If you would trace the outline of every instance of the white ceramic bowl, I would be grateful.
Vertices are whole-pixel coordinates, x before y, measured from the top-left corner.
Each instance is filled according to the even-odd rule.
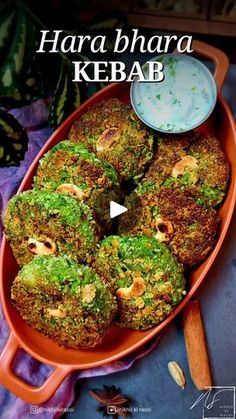
[[[163,54],[149,61],[160,61],[163,65],[164,80],[157,82],[144,82],[140,81],[136,78],[131,85],[130,97],[132,105],[137,115],[145,124],[154,129],[162,132],[175,134],[185,132],[197,127],[205,121],[210,115],[215,107],[217,95],[216,83],[211,73],[205,65],[200,61],[188,55],[182,54]],[[149,68],[146,62],[142,68],[145,78],[149,80]]]

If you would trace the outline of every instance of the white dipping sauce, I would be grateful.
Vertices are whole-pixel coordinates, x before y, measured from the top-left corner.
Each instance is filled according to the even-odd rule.
[[[184,132],[196,127],[206,120],[212,111],[215,105],[217,95],[215,82],[212,75],[205,65],[192,57],[181,54],[166,54],[156,58],[155,61],[163,62],[164,68],[163,72],[165,76],[164,80],[160,82],[144,82],[134,81],[131,88],[131,100],[135,111],[143,122],[155,129],[160,131],[176,133]],[[144,64],[143,69],[146,78],[148,78],[148,66]]]

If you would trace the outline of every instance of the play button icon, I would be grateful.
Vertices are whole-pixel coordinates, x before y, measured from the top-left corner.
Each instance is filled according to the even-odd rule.
[[[113,201],[110,201],[110,218],[114,218],[126,212],[127,210],[127,208]]]

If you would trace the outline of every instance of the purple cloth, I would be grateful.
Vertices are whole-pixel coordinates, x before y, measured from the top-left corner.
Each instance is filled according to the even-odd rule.
[[[25,174],[31,163],[50,135],[51,131],[47,124],[48,109],[43,100],[39,100],[29,106],[11,111],[11,112],[27,130],[29,138],[28,150],[23,161],[19,167],[0,168],[0,211],[2,212],[8,200],[16,191]],[[134,361],[144,356],[152,350],[157,344],[159,339],[157,338],[141,349],[139,353],[132,354],[124,359],[111,363],[101,367],[77,372],[70,374],[60,386],[54,395],[48,402],[44,403],[41,407],[62,409],[70,406],[74,399],[74,385],[79,378],[105,375],[130,368]],[[25,381],[35,386],[41,385],[52,370],[49,366],[42,364],[30,356],[22,349],[18,351],[13,367],[18,376],[23,377]],[[0,419],[32,418],[32,411],[29,404],[19,398],[0,385]],[[9,330],[0,305],[0,352],[2,352],[9,335]],[[60,411],[43,411],[37,410],[37,419],[47,419],[56,418],[61,415]],[[2,234],[2,226],[0,223],[0,241]]]
[[[29,140],[28,149],[22,162],[19,167],[14,167],[0,168],[0,209],[1,213],[10,197],[16,192],[24,176],[33,160],[36,156],[51,134],[52,133],[51,129],[47,126],[47,121],[48,109],[43,100],[39,100],[31,105],[20,109],[10,111],[27,130]],[[0,223],[0,241],[2,236],[2,226]]]

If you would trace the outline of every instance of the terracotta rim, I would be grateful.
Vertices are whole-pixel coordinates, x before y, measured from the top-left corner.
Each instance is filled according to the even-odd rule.
[[[1,285],[0,289],[3,308],[5,315],[11,330],[9,339],[0,357],[1,364],[0,375],[0,382],[20,397],[30,402],[41,403],[51,397],[67,374],[76,369],[84,369],[97,367],[112,362],[125,356],[136,350],[149,341],[166,327],[180,312],[191,298],[203,281],[206,275],[213,263],[221,247],[230,223],[232,217],[236,199],[236,182],[232,186],[231,199],[224,225],[216,246],[209,257],[206,265],[185,298],[169,316],[159,325],[150,330],[148,334],[129,347],[112,356],[109,356],[102,360],[80,364],[60,364],[56,362],[52,362],[40,354],[40,347],[38,354],[27,346],[27,342],[23,340],[16,329],[14,322],[9,316],[5,295],[3,295],[3,277],[1,274]],[[11,369],[11,364],[16,352],[20,346],[35,358],[42,362],[55,367],[54,371],[41,387],[36,388],[23,382],[20,378],[15,376]],[[224,53],[215,48],[194,40],[193,45],[193,49],[202,56],[214,61],[216,68],[214,75],[218,89],[218,99],[227,114],[227,123],[232,129],[234,140],[236,144],[236,131],[232,114],[226,102],[219,93],[228,69],[228,60]],[[28,177],[32,172],[36,163],[46,150],[48,142],[47,142],[33,162],[28,170],[26,175],[21,184],[18,193],[25,189]],[[77,109],[55,132],[48,141],[51,141],[58,133],[63,128],[69,128],[77,115],[78,111]],[[3,268],[6,243],[5,237],[3,239],[0,260],[0,266]],[[104,93],[114,88],[117,84],[112,84],[103,89]],[[84,109],[90,101],[89,98],[79,109]]]

